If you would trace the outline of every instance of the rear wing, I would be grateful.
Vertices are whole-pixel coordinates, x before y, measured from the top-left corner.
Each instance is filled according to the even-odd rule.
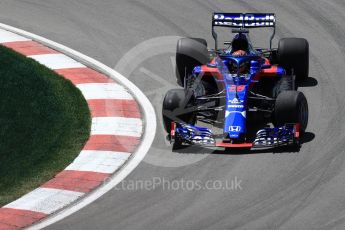
[[[232,27],[233,28],[249,28],[270,27],[275,27],[276,21],[276,19],[275,14],[271,13],[214,13],[213,15],[212,22],[212,26]]]
[[[214,27],[222,27],[239,28],[243,29],[248,28],[256,28],[271,27],[274,29],[270,41],[270,48],[272,48],[272,41],[275,35],[276,17],[274,13],[219,13],[215,12],[212,16],[212,35],[215,40],[215,48],[217,51],[217,35],[214,30]]]

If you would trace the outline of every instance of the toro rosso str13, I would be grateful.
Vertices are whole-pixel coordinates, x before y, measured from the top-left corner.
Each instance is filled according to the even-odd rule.
[[[296,90],[296,83],[306,80],[309,70],[309,46],[307,40],[300,38],[284,38],[279,41],[278,48],[272,49],[272,41],[274,37],[276,20],[275,14],[269,13],[214,13],[212,19],[212,34],[215,41],[215,49],[208,50],[206,40],[199,38],[182,38],[177,42],[176,63],[176,71],[177,83],[184,88],[170,90],[166,93],[163,103],[163,123],[169,139],[175,148],[193,144],[230,148],[236,147],[251,148],[266,148],[287,145],[300,145],[300,137],[306,129],[308,121],[308,106],[306,98],[303,93]],[[254,48],[249,38],[249,28],[269,27],[273,29],[269,49]],[[224,42],[225,48],[218,48],[218,36],[214,27],[224,27],[231,28],[233,35],[232,41]]]

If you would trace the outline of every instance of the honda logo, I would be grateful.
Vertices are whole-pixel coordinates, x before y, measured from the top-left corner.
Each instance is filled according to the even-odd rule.
[[[240,132],[241,128],[240,126],[230,126],[230,131],[233,132]]]

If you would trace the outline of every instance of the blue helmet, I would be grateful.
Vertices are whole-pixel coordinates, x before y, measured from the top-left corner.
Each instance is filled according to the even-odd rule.
[[[249,49],[249,44],[247,36],[245,34],[239,33],[240,34],[236,34],[232,42],[232,52],[239,51],[237,50],[242,50],[247,52]]]

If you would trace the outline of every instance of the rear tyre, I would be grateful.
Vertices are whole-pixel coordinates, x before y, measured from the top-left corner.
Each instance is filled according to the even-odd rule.
[[[184,80],[185,76],[189,76],[193,72],[194,67],[202,65],[207,63],[209,59],[209,56],[207,48],[207,43],[205,39],[197,38],[182,38],[177,41],[176,58],[176,74],[177,82],[180,86],[184,87]]]
[[[309,70],[309,44],[307,40],[303,38],[284,38],[280,40],[278,46],[277,57],[279,64],[287,70],[287,75],[291,75],[293,70],[297,81],[304,81],[308,78]]]
[[[299,123],[301,132],[305,132],[308,122],[308,106],[306,98],[302,92],[296,91],[283,91],[277,96],[275,104],[275,111],[274,115],[275,125],[281,126],[287,123]]]
[[[184,110],[188,109],[189,107],[193,106],[193,95],[190,95],[190,91],[187,95],[185,90],[183,89],[172,89],[167,92],[163,101],[162,115],[163,119],[163,125],[166,132],[170,133],[171,129],[171,122],[174,121],[181,121],[190,124],[194,124],[195,122],[195,114],[192,110],[192,112],[185,112]]]

